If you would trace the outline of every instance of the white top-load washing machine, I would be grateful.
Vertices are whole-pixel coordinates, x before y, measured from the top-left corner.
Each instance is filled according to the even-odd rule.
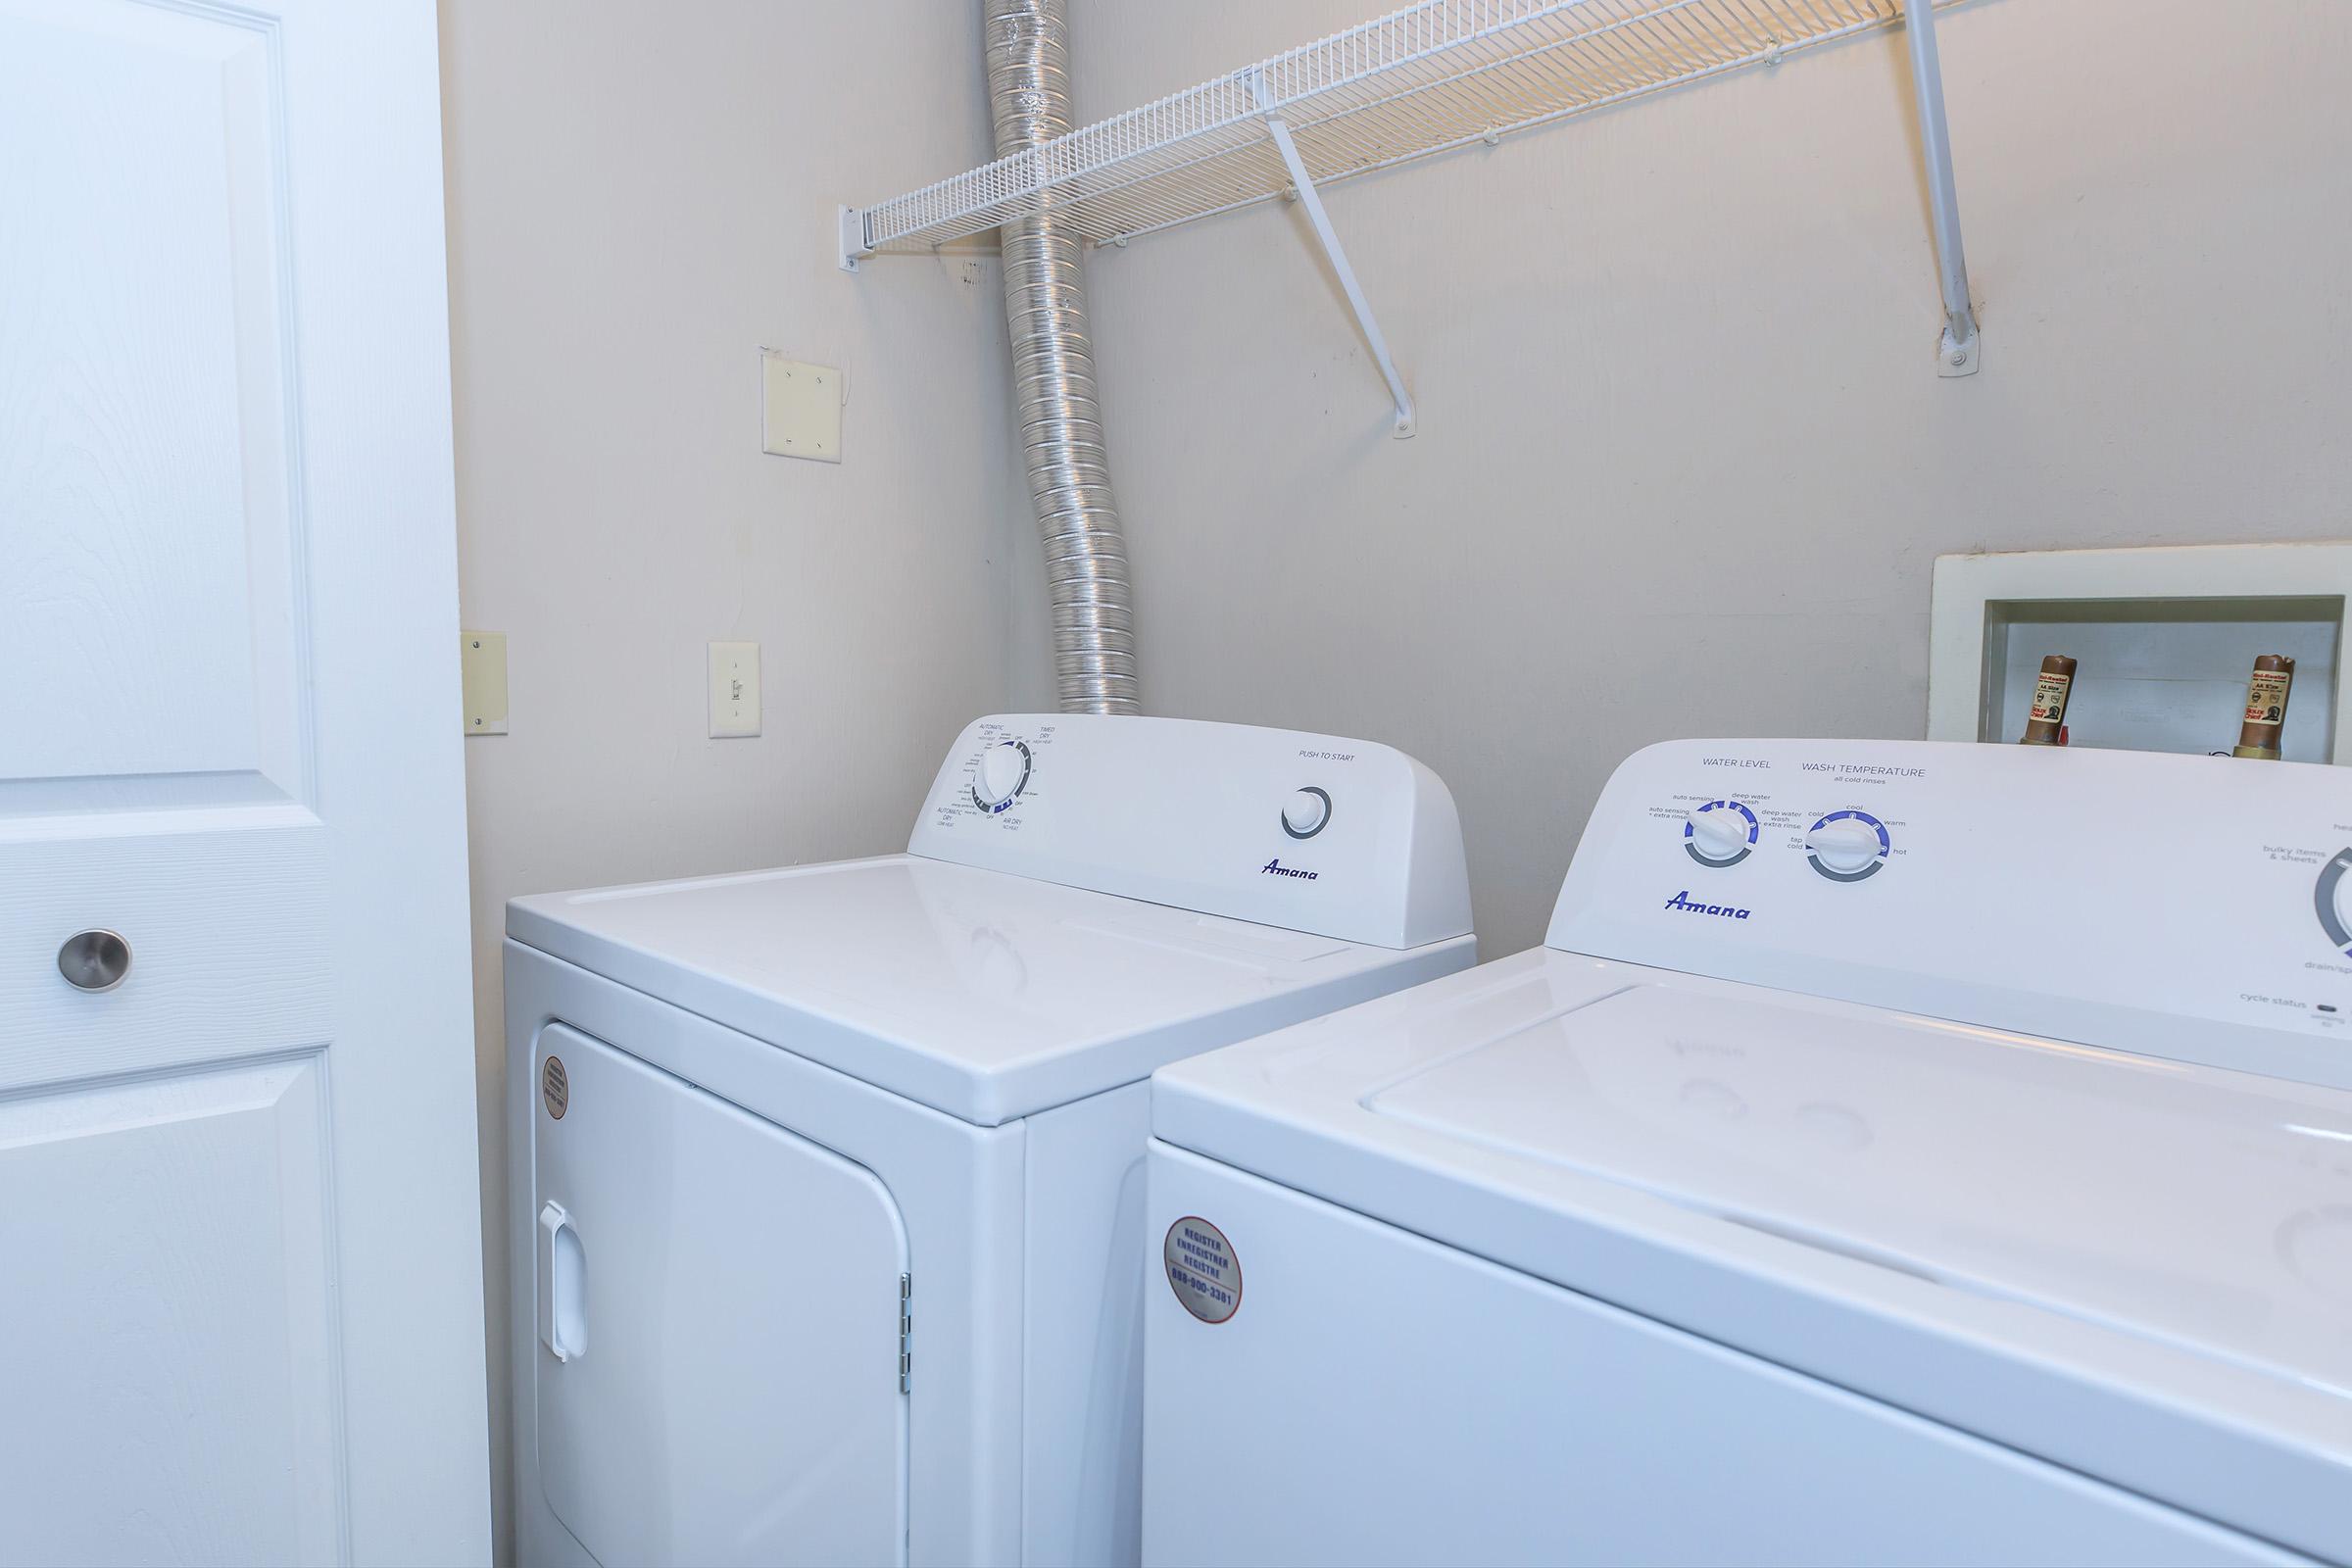
[[[1163,1563],[2352,1562],[2352,775],[2320,766],[2105,752],[1908,743],[1716,741],[1654,746],[1621,766],[1592,814],[1544,947],[1159,1071],[1148,1195],[1157,1282],[1147,1302],[1146,1561]]]
[[[1139,1505],[1142,1209],[1149,1073],[1161,1063],[1466,966],[1473,957],[1460,830],[1445,785],[1394,749],[1327,736],[1174,720],[1050,715],[990,717],[965,729],[937,774],[903,856],[514,901],[506,942],[515,1482],[519,1558],[526,1564],[1111,1563],[1136,1557]]]

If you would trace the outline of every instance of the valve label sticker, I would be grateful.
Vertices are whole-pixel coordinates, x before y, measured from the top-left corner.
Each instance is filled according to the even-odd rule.
[[[1178,1219],[1168,1230],[1163,1246],[1163,1262],[1170,1286],[1180,1303],[1199,1320],[1213,1324],[1224,1323],[1237,1312],[1243,1289],[1241,1269],[1231,1244],[1216,1226],[1195,1215]]]
[[[2291,685],[2292,673],[2282,670],[2256,670],[2253,674],[2249,686],[2244,721],[2250,724],[2281,724]]]
[[[2038,722],[2055,722],[2065,711],[2071,677],[2064,673],[2044,670],[2038,674],[2030,709],[2030,719]]]
[[[551,1054],[545,1060],[542,1077],[543,1102],[551,1117],[560,1120],[564,1116],[568,1105],[568,1079],[567,1072],[561,1058]]]

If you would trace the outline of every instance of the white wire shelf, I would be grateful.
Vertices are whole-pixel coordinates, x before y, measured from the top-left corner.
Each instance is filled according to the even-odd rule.
[[[1267,125],[1270,117],[1286,122],[1309,178],[1324,184],[1695,81],[1898,22],[1904,0],[1422,0],[1401,10],[915,191],[843,214],[845,262],[877,252],[926,249],[1045,211],[1096,243],[1115,242],[1296,191],[1294,177]]]
[[[1282,195],[1298,198],[1392,398],[1396,435],[1409,438],[1417,428],[1415,404],[1318,192],[1321,185],[1705,78],[1897,22],[1905,23],[1944,318],[1935,363],[1941,377],[1975,375],[1983,349],[1968,287],[1936,35],[1935,11],[1960,0],[1421,0],[1399,11],[874,207],[840,209],[841,266],[855,272],[863,256],[937,246],[1046,212],[1096,244],[1127,239]]]

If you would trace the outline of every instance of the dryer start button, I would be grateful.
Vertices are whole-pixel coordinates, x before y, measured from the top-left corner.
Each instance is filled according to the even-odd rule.
[[[1332,804],[1329,794],[1320,788],[1309,786],[1295,791],[1283,808],[1281,815],[1284,828],[1291,837],[1301,839],[1309,838],[1320,832],[1330,819]]]

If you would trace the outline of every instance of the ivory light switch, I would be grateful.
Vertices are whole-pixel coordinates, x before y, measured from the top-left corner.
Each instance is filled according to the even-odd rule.
[[[755,642],[715,642],[709,644],[709,733],[711,738],[751,737],[760,735],[760,703],[759,644]]]
[[[762,351],[762,450],[769,454],[835,463],[841,462],[842,422],[842,372],[836,368],[791,361],[773,351]]]

